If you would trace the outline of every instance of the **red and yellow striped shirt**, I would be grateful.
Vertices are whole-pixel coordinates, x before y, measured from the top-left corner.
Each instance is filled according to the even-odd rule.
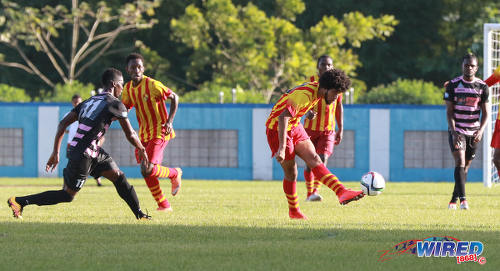
[[[300,122],[300,118],[316,104],[320,99],[318,96],[318,82],[307,82],[289,90],[284,94],[280,98],[273,108],[266,122],[267,129],[278,130],[278,118],[284,110],[288,110],[292,116],[287,127],[287,131],[291,130],[294,127],[298,126]]]
[[[133,82],[129,81],[124,87],[122,95],[122,103],[129,109],[135,106],[136,110],[136,114],[139,125],[139,136],[142,142],[147,142],[156,138],[162,138],[166,140],[174,139],[176,133],[173,131],[169,134],[165,136],[166,130],[164,126],[168,119],[168,114],[166,108],[165,102],[172,92],[169,88],[165,86],[160,82],[144,75],[143,78],[139,84],[135,87],[133,86]]]
[[[304,123],[304,128],[309,129],[315,131],[335,131],[335,123],[336,125],[335,118],[336,108],[337,102],[342,102],[342,94],[340,94],[335,102],[332,102],[329,106],[325,103],[324,99],[320,99],[317,104],[311,109],[318,113],[315,118],[311,120],[312,119],[305,118]],[[318,82],[319,79],[317,75],[310,76],[310,82]]]

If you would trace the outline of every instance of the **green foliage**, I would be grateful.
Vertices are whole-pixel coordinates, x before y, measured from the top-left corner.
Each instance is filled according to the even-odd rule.
[[[57,84],[52,91],[42,91],[39,100],[45,102],[71,102],[71,99],[74,94],[79,94],[82,98],[84,100],[92,96],[92,91],[96,88],[91,84],[85,84],[78,81],[74,81],[71,83],[64,84],[62,83]]]
[[[369,104],[435,104],[433,105],[443,104],[442,96],[445,89],[439,88],[430,82],[426,82],[422,80],[418,80],[398,79],[398,80],[388,85],[381,85],[372,89],[357,100],[358,103]]]
[[[179,100],[183,103],[220,103],[220,92],[224,92],[223,99],[223,103],[232,103],[232,89],[234,88],[215,84],[217,83],[207,83],[202,86],[196,91],[191,91],[182,96]],[[236,93],[236,103],[267,103],[262,95],[262,94],[252,90],[244,91],[240,86],[235,87]]]
[[[0,84],[0,102],[27,102],[31,101],[31,99],[26,93],[24,89],[19,88],[15,87],[5,84]]]
[[[250,2],[244,6],[234,5],[231,0],[208,0],[202,2],[202,9],[193,4],[186,7],[185,12],[180,18],[170,20],[174,39],[182,43],[193,51],[190,58],[191,64],[187,72],[188,77],[199,78],[209,67],[213,71],[211,81],[224,85],[240,85],[243,89],[256,91],[262,94],[267,102],[282,89],[287,88],[316,72],[316,58],[324,54],[329,54],[333,57],[335,65],[344,70],[351,76],[355,75],[355,70],[361,64],[352,48],[360,47],[362,42],[377,38],[384,38],[390,35],[398,22],[393,16],[383,15],[379,19],[364,15],[358,12],[345,14],[342,22],[331,16],[324,16],[317,25],[305,30],[300,29],[292,23],[297,15],[305,10],[304,2],[299,0],[276,0],[276,14],[270,16]]]
[[[139,53],[144,57],[145,72],[144,73],[148,76],[153,78],[161,82],[178,94],[179,92],[175,83],[171,80],[171,76],[169,70],[171,65],[169,61],[161,56],[154,50],[144,44],[141,40],[136,40],[135,47],[139,49]]]

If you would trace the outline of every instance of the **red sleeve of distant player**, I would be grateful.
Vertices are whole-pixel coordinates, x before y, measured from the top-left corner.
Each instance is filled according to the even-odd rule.
[[[500,81],[500,66],[498,66],[495,70],[491,76],[484,81],[488,86],[489,87],[493,86],[494,85],[498,82]]]

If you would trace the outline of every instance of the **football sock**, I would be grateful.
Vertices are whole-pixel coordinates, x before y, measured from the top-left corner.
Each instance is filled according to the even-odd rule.
[[[317,191],[321,185],[321,182],[319,180],[315,179],[314,182],[313,193],[316,192],[317,192]]]
[[[324,184],[337,194],[338,197],[345,189],[344,185],[340,182],[338,178],[327,169],[324,164],[321,164],[312,169],[312,171],[315,177],[319,179],[320,182]]]
[[[159,205],[164,201],[166,201],[166,199],[162,192],[158,179],[158,178],[153,176],[149,176],[149,177],[144,178],[149,189],[151,193],[158,205]]]
[[[57,204],[63,202],[70,202],[74,199],[70,194],[63,190],[57,190],[55,191],[48,191],[36,194],[26,196],[22,197],[16,197],[15,200],[23,207],[31,204],[35,204],[39,206],[48,205],[52,205]]]
[[[136,217],[138,217],[141,211],[140,209],[139,202],[136,192],[133,186],[129,184],[124,174],[123,174],[114,182],[113,183],[117,192],[120,196],[128,205]]]
[[[314,189],[314,185],[313,181],[314,177],[313,173],[310,171],[304,170],[304,173],[305,183],[307,191],[307,195],[308,197],[312,194]]]
[[[178,173],[176,169],[174,168],[170,168],[156,164],[155,164],[152,171],[151,176],[159,178],[172,178],[176,177]]]
[[[458,197],[465,197],[465,168],[463,167],[455,167],[454,174],[455,184],[453,193],[452,198],[450,202],[452,203],[456,203]]]
[[[297,196],[296,187],[296,182],[290,181],[289,181],[285,179],[283,181],[283,190],[286,196],[288,203],[289,210],[294,212],[299,211],[298,194]]]

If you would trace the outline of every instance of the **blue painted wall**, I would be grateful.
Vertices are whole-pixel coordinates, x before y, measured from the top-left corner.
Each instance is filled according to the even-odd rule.
[[[345,130],[355,130],[355,168],[340,168],[331,170],[342,180],[358,180],[365,172],[369,171],[369,138],[370,108],[385,108],[390,109],[391,128],[390,135],[390,180],[395,181],[449,181],[452,177],[452,168],[438,169],[427,168],[423,169],[404,168],[404,131],[411,130],[445,131],[447,126],[444,106],[367,105],[344,105]],[[175,119],[174,128],[179,129],[231,129],[238,130],[238,168],[185,168],[185,177],[191,179],[229,179],[252,180],[252,109],[257,108],[271,108],[271,105],[193,104],[181,104]],[[0,167],[0,176],[23,177],[37,177],[37,156],[38,106],[43,105],[60,106],[59,120],[73,107],[68,103],[53,103],[49,104],[31,103],[0,103],[0,128],[22,128],[24,136],[23,148],[24,165],[19,167]],[[470,169],[468,180],[478,182],[482,180],[482,169]],[[282,180],[283,174],[280,165],[274,160],[273,165],[273,179]],[[123,167],[122,169],[129,177],[141,177],[138,167]],[[62,176],[62,169],[66,163],[65,148],[62,146],[59,176]],[[137,130],[138,125],[134,109],[129,114],[132,126]],[[116,121],[110,128],[114,129],[121,129]],[[299,168],[299,179],[303,180],[303,171]],[[63,143],[67,144],[65,135]],[[259,142],[258,144],[267,144],[267,142]]]
[[[38,140],[37,136],[38,126],[38,105],[34,104],[21,104],[14,103],[10,104],[8,103],[4,104],[0,103],[0,128],[21,128],[23,132],[23,150],[17,150],[23,152],[23,166],[10,167],[0,166],[0,176],[16,176],[35,177],[38,175],[37,168],[37,152]]]

